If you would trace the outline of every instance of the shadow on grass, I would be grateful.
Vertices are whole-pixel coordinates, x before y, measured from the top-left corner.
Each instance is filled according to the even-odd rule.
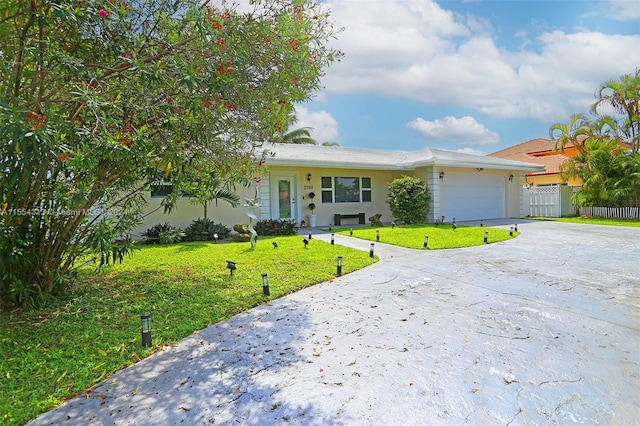
[[[303,418],[306,425],[328,425],[354,421],[344,416],[336,421],[336,412],[326,407],[315,406],[301,395],[294,399],[284,397],[281,383],[295,383],[298,368],[314,361],[303,350],[304,343],[310,336],[310,326],[305,307],[297,302],[280,299],[269,305],[263,305],[205,329],[181,341],[179,345],[155,354],[101,382],[89,392],[73,399],[33,421],[31,425],[84,424],[256,424],[281,424]]]

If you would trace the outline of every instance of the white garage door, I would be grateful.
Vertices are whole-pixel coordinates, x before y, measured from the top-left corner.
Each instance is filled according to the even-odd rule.
[[[505,190],[503,178],[497,177],[476,175],[456,176],[446,175],[442,183],[441,201],[442,205],[442,213],[445,217],[445,221],[451,222],[454,217],[457,221],[501,218],[505,218]]]

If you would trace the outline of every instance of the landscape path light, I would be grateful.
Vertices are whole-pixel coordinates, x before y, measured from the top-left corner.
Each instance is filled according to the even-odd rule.
[[[378,230],[376,230],[376,241],[378,241],[379,243],[380,239],[380,231]]]
[[[510,230],[509,235],[512,236],[513,236],[513,233],[514,227],[510,227]]]
[[[517,223],[516,223],[514,227],[515,232],[518,232]]]
[[[237,269],[236,264],[237,263],[232,261],[226,260],[227,264],[226,268],[230,270],[230,276],[233,276],[233,271]]]
[[[263,273],[261,274],[262,278],[263,294],[269,297],[270,293],[268,278],[268,274],[267,273]]]
[[[219,236],[217,233],[214,233],[214,243],[217,243]]]
[[[484,236],[484,243],[487,243],[488,241],[488,231],[485,231]]]
[[[428,243],[429,237],[427,236],[425,236],[423,246],[423,248],[427,248],[428,247]]]
[[[334,245],[335,234],[333,232],[331,235],[331,245]]]
[[[151,346],[152,342],[151,330],[150,319],[150,313],[146,312],[140,315],[141,320],[142,336],[142,342],[143,346],[147,347],[147,348]]]
[[[350,236],[353,236],[353,228],[350,228]]]
[[[303,240],[304,248],[307,249],[307,245],[309,244],[309,240],[307,238],[303,238]]]
[[[370,257],[374,257],[374,243],[371,243],[370,247],[370,251],[369,253]]]
[[[278,246],[277,242],[272,242],[273,247],[274,249],[278,248]]]
[[[342,275],[342,262],[343,258],[342,256],[338,256],[337,259],[337,275],[340,276]]]

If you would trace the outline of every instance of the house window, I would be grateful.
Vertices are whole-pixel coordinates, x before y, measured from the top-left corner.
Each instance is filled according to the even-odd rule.
[[[331,177],[323,176],[321,179],[321,199],[323,203],[344,203],[367,202],[371,202],[372,198],[372,181],[370,177]]]
[[[173,190],[173,186],[171,184],[163,182],[160,182],[150,185],[151,194],[151,198],[163,198],[171,194]]]

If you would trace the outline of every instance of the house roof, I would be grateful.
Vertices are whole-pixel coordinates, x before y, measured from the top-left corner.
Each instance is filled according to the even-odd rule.
[[[492,157],[538,164],[544,166],[544,170],[540,170],[529,173],[526,175],[536,175],[555,174],[559,173],[560,165],[570,157],[558,151],[554,151],[555,142],[547,139],[537,138],[495,152],[487,155]],[[573,148],[573,145],[567,145],[564,149]]]
[[[465,167],[529,171],[543,171],[543,167],[531,163],[478,155],[467,154],[437,149],[427,149],[415,152],[374,150],[305,144],[272,144],[265,148],[274,155],[267,158],[267,164],[274,165],[304,166],[359,169],[394,170],[412,170],[420,167],[435,166]]]

